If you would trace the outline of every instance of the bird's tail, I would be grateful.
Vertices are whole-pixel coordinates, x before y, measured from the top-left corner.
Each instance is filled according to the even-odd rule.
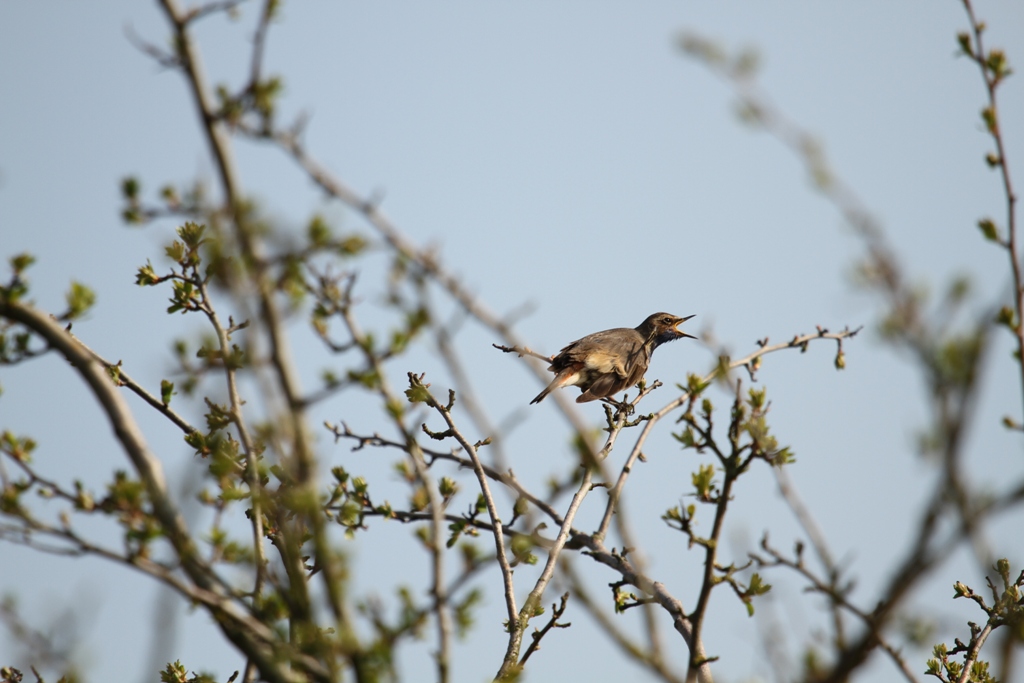
[[[552,381],[530,402],[531,405],[540,402],[551,392],[555,389],[575,383],[579,379],[578,368],[565,368],[556,375]]]
[[[533,399],[530,403],[532,405],[541,402],[556,386],[556,382],[552,382]]]

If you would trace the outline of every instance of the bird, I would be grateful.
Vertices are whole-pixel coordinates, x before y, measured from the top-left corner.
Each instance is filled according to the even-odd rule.
[[[554,379],[531,401],[531,405],[540,402],[554,389],[575,385],[583,391],[575,402],[581,403],[608,398],[638,383],[647,371],[654,349],[664,343],[682,338],[697,338],[678,329],[679,325],[695,316],[678,317],[661,311],[648,316],[637,328],[615,328],[588,335],[567,345],[552,359],[548,370],[556,374]]]

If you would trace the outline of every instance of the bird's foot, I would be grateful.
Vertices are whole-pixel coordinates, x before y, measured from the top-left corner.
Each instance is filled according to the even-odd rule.
[[[635,410],[635,406],[630,403],[626,400],[618,401],[608,397],[600,399],[606,404],[615,409],[616,414],[622,413],[628,416],[632,414]]]

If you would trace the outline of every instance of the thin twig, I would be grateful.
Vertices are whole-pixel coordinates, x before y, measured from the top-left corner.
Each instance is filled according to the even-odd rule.
[[[872,636],[889,656],[905,678],[911,683],[916,683],[917,679],[900,652],[887,641],[880,629],[877,619],[872,615],[865,612],[847,600],[845,593],[839,591],[834,584],[824,582],[806,567],[801,560],[794,561],[787,558],[769,545],[767,535],[761,541],[762,548],[773,558],[773,564],[754,554],[750,556],[761,566],[779,565],[791,568],[807,579],[816,591],[828,597],[831,602],[857,617],[867,628]]]
[[[1013,331],[1017,344],[1018,358],[1024,358],[1024,310],[1024,275],[1022,271],[1020,248],[1016,227],[1016,205],[1017,199],[1012,180],[1003,137],[997,98],[997,90],[1004,76],[990,67],[988,61],[993,51],[986,53],[983,41],[983,24],[976,19],[971,0],[962,0],[969,22],[975,44],[968,55],[979,67],[985,85],[988,102],[986,110],[991,116],[991,124],[986,126],[996,148],[995,158],[989,157],[989,164],[999,168],[1006,205],[1007,237],[1003,244],[1007,251],[1013,279],[1016,325]],[[1018,362],[1022,392],[1024,392],[1024,363]]]
[[[519,668],[522,669],[533,654],[540,649],[540,644],[543,638],[554,628],[567,628],[571,626],[571,623],[558,623],[558,619],[564,614],[569,594],[568,592],[561,596],[560,603],[556,604],[552,604],[552,613],[550,618],[543,628],[532,634],[532,641],[523,656],[519,663]]]
[[[450,406],[441,405],[431,394],[427,403],[440,414],[448,426],[448,431],[460,444],[470,457],[476,477],[490,517],[496,553],[502,576],[509,631],[514,631],[517,627],[518,612],[514,590],[513,573],[506,554],[503,527],[485,472],[475,446],[469,442],[456,426],[450,412]],[[421,379],[410,373],[410,383],[419,383],[425,391],[427,386],[420,384]],[[454,402],[454,393],[450,393],[450,404]]]
[[[255,558],[255,576],[253,588],[253,600],[259,601],[262,593],[266,563],[262,506],[263,492],[260,477],[258,460],[253,440],[246,423],[242,409],[243,402],[238,391],[236,369],[228,360],[232,352],[230,337],[231,331],[223,326],[210,298],[205,280],[199,275],[197,267],[193,267],[193,281],[200,295],[204,311],[217,336],[221,357],[223,361],[226,382],[230,404],[230,417],[236,428],[242,446],[246,464],[245,479],[250,491],[251,513],[251,525]],[[235,328],[233,321],[229,321],[230,328]]]
[[[561,565],[561,573],[568,582],[569,591],[598,624],[602,633],[610,638],[626,655],[653,672],[668,683],[685,683],[685,678],[669,668],[663,660],[658,649],[651,643],[651,651],[645,651],[640,643],[631,640],[607,614],[592,599],[582,581],[575,571],[573,562],[566,558]]]
[[[562,525],[563,517],[553,506],[537,497],[529,491],[520,483],[511,469],[506,473],[500,472],[486,465],[482,465],[483,471],[490,479],[503,483],[515,491],[518,497],[524,498],[550,518],[558,525]],[[377,434],[370,436],[358,435],[352,432],[346,424],[342,423],[341,427],[327,422],[326,426],[334,435],[336,441],[342,438],[351,438],[359,443],[351,450],[359,450],[368,445],[393,448],[406,451],[406,445],[395,441],[384,438]],[[429,449],[419,446],[423,453],[433,461],[437,459],[451,461],[466,469],[474,469],[471,459],[458,456],[455,452],[446,452]]]
[[[166,404],[139,384],[125,372],[120,361],[115,364],[105,359],[99,354],[83,343],[81,339],[69,332],[73,338],[113,375],[112,381],[126,387],[167,418],[186,434],[197,432],[198,430]]]
[[[834,590],[839,577],[839,570],[832,557],[825,535],[815,519],[798,494],[790,479],[787,468],[781,467],[772,468],[780,493],[810,541],[813,548],[830,579],[830,583]],[[836,638],[836,644],[840,649],[845,646],[845,630],[839,605],[833,602],[832,606],[833,626]]]

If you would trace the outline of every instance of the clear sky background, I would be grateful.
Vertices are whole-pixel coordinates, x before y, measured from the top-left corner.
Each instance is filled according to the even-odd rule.
[[[976,66],[956,57],[955,35],[968,24],[955,1],[761,2],[356,3],[320,1],[288,4],[269,37],[267,70],[285,76],[282,121],[309,111],[308,147],[336,174],[362,193],[381,192],[384,212],[417,244],[437,244],[444,263],[496,312],[532,307],[517,328],[533,347],[549,353],[590,331],[637,324],[654,310],[697,315],[690,328],[706,330],[739,355],[765,336],[778,341],[822,327],[867,326],[867,332],[846,345],[847,371],[834,371],[832,344],[768,358],[759,377],[773,399],[773,430],[799,457],[790,475],[859,585],[853,596],[864,608],[907,541],[933,468],[915,454],[916,429],[923,424],[922,389],[908,365],[874,334],[879,307],[849,282],[860,245],[832,207],[813,192],[798,162],[778,143],[737,123],[728,88],[678,51],[675,41],[682,29],[702,33],[731,49],[755,46],[762,56],[761,81],[779,107],[823,140],[834,168],[881,221],[912,276],[935,293],[955,274],[970,275],[980,303],[1008,290],[1004,255],[982,240],[974,223],[983,215],[1003,216],[997,176],[981,162],[990,144],[979,123],[984,94]],[[171,366],[169,338],[195,333],[197,322],[164,315],[163,292],[133,287],[135,269],[149,258],[159,264],[173,224],[127,229],[120,222],[119,179],[137,174],[151,197],[159,185],[215,177],[184,82],[132,47],[125,29],[163,46],[169,33],[155,3],[118,1],[99,3],[0,3],[0,257],[31,251],[40,260],[31,272],[37,304],[59,310],[70,279],[86,282],[98,293],[97,308],[74,329],[90,345],[154,388]],[[155,667],[173,658],[224,678],[241,665],[203,616],[163,606],[151,581],[99,560],[57,559],[0,544],[0,593],[14,595],[35,624],[78,629],[77,657],[88,680],[155,680]],[[127,467],[82,385],[60,360],[48,358],[1,371],[0,428],[36,437],[38,468],[53,478],[101,486],[114,467]],[[507,445],[517,475],[536,487],[571,464],[566,430],[550,404],[525,408],[540,386],[511,358],[491,350],[492,335],[470,326],[459,343],[494,420],[520,420]],[[692,605],[700,572],[699,558],[658,517],[679,502],[700,459],[680,453],[665,424],[630,483],[629,516],[640,530],[654,575]],[[994,346],[970,457],[973,482],[998,489],[1024,471],[1021,441],[998,427],[1003,414],[1022,414],[1006,339]],[[278,152],[243,143],[236,148],[243,184],[269,214],[298,231],[313,211],[323,211],[345,229],[372,234],[355,216],[327,203]],[[728,554],[740,561],[767,528],[780,548],[790,548],[797,531],[766,470],[743,479],[730,518]],[[722,590],[705,640],[722,680],[766,679],[769,675],[755,622]],[[610,645],[572,613],[573,628],[551,636],[527,680],[642,680],[642,674],[616,657],[563,658],[559,645],[601,653]],[[377,561],[381,548],[409,549],[411,528],[383,525],[351,549],[356,587],[385,593],[425,556]],[[500,578],[493,571],[482,580],[488,599],[475,634],[456,650],[455,681],[484,681],[500,662]],[[236,24],[219,18],[202,23],[197,37],[212,81],[237,83],[245,73],[253,5]],[[951,598],[954,580],[980,581],[964,554],[943,565],[912,605],[947,629],[935,640],[961,635],[978,613]],[[989,23],[988,44],[1004,47],[1017,70],[1024,68],[1024,3],[980,0],[975,10]],[[762,610],[791,622],[792,644],[823,625],[819,604],[778,573],[773,601]],[[712,366],[714,353],[696,342],[660,348],[648,376],[671,384]],[[1018,74],[1000,91],[1010,161],[1024,178],[1024,92]],[[186,477],[190,455],[173,428],[142,415],[148,438],[178,479]],[[1024,560],[1020,513],[993,526],[990,537],[1018,568]],[[321,446],[332,461],[361,472],[391,466],[331,445],[325,434]],[[178,634],[150,657],[152,625],[172,612],[182,615]],[[322,407],[318,419],[364,419],[355,394]],[[320,349],[303,336],[296,343],[309,387],[324,362]],[[430,662],[422,646],[402,658],[402,674],[414,681]],[[860,680],[900,680],[890,665],[878,657]],[[415,353],[393,375],[437,368]],[[915,670],[923,670],[927,652],[907,650]],[[0,664],[14,657],[10,642],[0,636]],[[667,387],[648,399],[654,409],[672,397]],[[615,577],[589,567],[597,586]],[[591,404],[583,413],[596,423],[602,411]],[[584,521],[604,507],[593,497]],[[111,539],[103,524],[83,526]]]

